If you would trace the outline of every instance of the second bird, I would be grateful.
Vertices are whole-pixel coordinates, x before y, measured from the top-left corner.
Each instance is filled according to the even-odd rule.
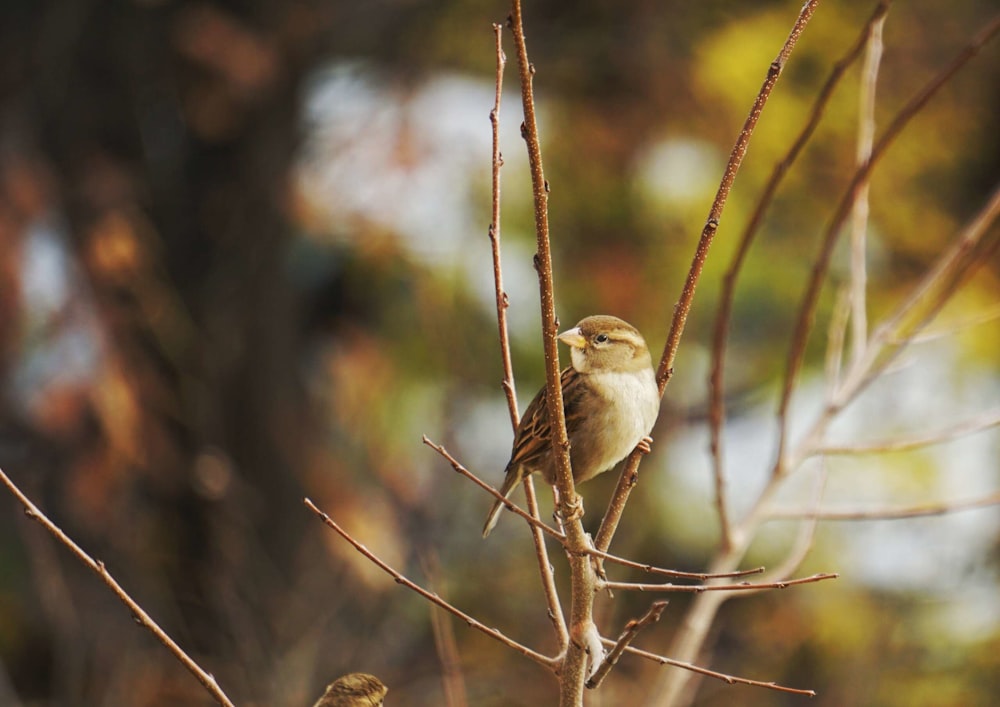
[[[659,411],[660,397],[647,345],[638,330],[615,316],[595,315],[581,320],[575,327],[560,334],[558,339],[570,347],[571,365],[561,372],[561,382],[566,423],[574,481],[580,483],[608,470],[628,455],[651,432]],[[550,438],[551,426],[547,409],[546,392],[544,386],[528,406],[515,434],[511,457],[505,469],[505,478],[500,491],[506,498],[530,473],[540,472],[547,483],[554,484],[556,473]],[[487,537],[499,519],[504,504],[498,500],[493,506],[483,529],[483,538]]]

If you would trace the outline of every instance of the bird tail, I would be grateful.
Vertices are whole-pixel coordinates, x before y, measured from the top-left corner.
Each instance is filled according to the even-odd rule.
[[[505,479],[500,491],[506,500],[524,477],[524,473],[520,467],[513,469],[509,467],[505,470]],[[484,525],[482,533],[483,539],[487,538],[498,522],[499,518],[504,506],[503,501],[497,500],[492,507]]]

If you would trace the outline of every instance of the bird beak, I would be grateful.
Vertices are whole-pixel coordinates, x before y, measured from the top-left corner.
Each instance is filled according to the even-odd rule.
[[[571,347],[582,349],[586,347],[586,338],[582,335],[579,327],[574,327],[558,335],[559,340]]]

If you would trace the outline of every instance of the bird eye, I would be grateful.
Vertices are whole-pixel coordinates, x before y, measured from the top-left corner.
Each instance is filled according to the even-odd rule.
[[[603,333],[600,333],[602,334],[598,334],[595,338],[596,343],[606,343],[609,339],[608,335]]]

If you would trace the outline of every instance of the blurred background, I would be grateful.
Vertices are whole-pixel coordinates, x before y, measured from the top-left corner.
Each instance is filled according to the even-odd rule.
[[[490,501],[420,442],[424,433],[497,485],[512,439],[501,382],[488,238],[494,57],[492,26],[509,12],[506,2],[284,0],[4,0],[0,25],[0,467],[119,581],[240,705],[306,706],[340,673],[370,671],[389,685],[388,705],[443,705],[442,664],[427,603],[396,584],[319,523],[301,504],[307,495],[384,560],[490,625],[545,652],[555,649],[527,534],[509,515],[486,543],[478,535]],[[545,2],[524,7],[550,198],[558,313],[564,325],[596,312],[617,314],[638,326],[657,352],[728,152],[798,10],[799,2]],[[941,517],[884,523],[822,524],[803,572],[840,571],[841,580],[729,601],[718,619],[704,665],[740,675],[818,690],[814,705],[988,705],[1000,690],[1000,515],[995,507]],[[623,556],[678,569],[703,570],[717,544],[705,420],[707,353],[720,282],[743,224],[834,63],[855,40],[874,2],[821,3],[764,112],[708,262],[640,482],[612,550]],[[0,705],[211,705],[204,690],[90,573],[2,492],[0,496]],[[851,68],[801,162],[789,173],[740,281],[727,366],[731,490],[737,515],[759,491],[773,457],[774,403],[793,319],[823,227],[849,177],[855,151],[859,69]],[[878,169],[872,186],[869,267],[872,321],[895,305],[984,202],[1000,178],[1000,49],[994,41],[921,113]],[[902,365],[846,413],[835,430],[844,444],[930,432],[993,409],[1000,398],[999,262],[981,268],[933,325],[942,335],[910,349]],[[879,506],[973,498],[1000,486],[1000,441],[995,429],[923,450],[831,462],[828,501]],[[509,63],[502,111],[504,272],[521,409],[542,383],[532,211],[512,48],[505,33]],[[882,126],[997,10],[988,0],[915,0],[889,12],[876,116]],[[470,705],[553,705],[556,683],[540,668],[449,617]],[[648,704],[665,668],[626,658],[588,705]],[[694,705],[793,705],[806,699],[710,681],[701,684]],[[650,598],[619,593],[598,603],[607,636],[646,608]],[[799,410],[805,427],[822,386],[822,335],[812,340]],[[751,552],[754,564],[782,557],[795,527],[772,523]],[[664,652],[688,599],[675,596],[663,619],[637,645]],[[611,473],[583,488],[593,528],[615,480]],[[834,292],[826,288],[817,329],[825,330]],[[846,276],[846,251],[837,251],[832,279]]]

